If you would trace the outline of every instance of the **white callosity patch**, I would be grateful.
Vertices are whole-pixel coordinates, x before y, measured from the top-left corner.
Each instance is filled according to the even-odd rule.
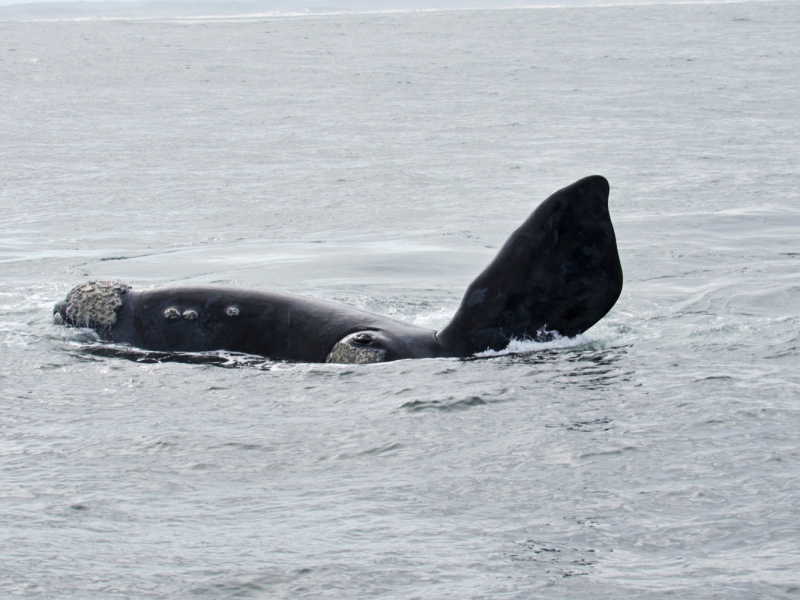
[[[367,364],[381,362],[385,361],[385,351],[367,347],[355,347],[347,343],[347,337],[345,340],[338,342],[333,348],[326,359],[325,363],[352,364]]]
[[[90,282],[72,289],[66,299],[66,321],[75,326],[97,329],[109,329],[116,323],[118,310],[123,306],[122,296],[129,290],[130,286],[117,282]]]

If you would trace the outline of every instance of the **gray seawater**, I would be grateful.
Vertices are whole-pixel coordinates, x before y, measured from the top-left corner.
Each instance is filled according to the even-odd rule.
[[[275,19],[0,23],[0,596],[38,598],[796,598],[800,593],[800,193],[800,4],[766,2],[339,15]],[[626,283],[620,302],[602,322],[581,337],[471,360],[424,360],[356,367],[279,363],[229,354],[222,365],[104,357],[89,332],[52,326],[51,306],[78,282],[114,278],[136,285],[218,283],[277,289],[342,301],[435,328],[448,322],[466,287],[528,213],[551,192],[593,172],[607,176]]]

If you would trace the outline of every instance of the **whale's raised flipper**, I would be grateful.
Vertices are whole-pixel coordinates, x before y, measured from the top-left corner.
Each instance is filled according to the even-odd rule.
[[[501,350],[512,339],[541,339],[544,330],[571,337],[587,330],[598,321],[613,307],[622,290],[623,278],[614,232],[608,209],[609,183],[602,176],[590,176],[556,192],[543,202],[511,236],[488,266],[468,287],[459,309],[449,323],[436,336],[444,345],[458,349],[458,354],[467,355],[488,349]]]
[[[203,286],[170,286],[136,290],[117,282],[90,282],[74,288],[54,309],[56,323],[94,329],[103,340],[156,352],[197,352],[222,350],[304,362],[366,363],[415,358],[464,357],[487,349],[502,350],[511,339],[540,338],[544,329],[571,337],[586,330],[606,314],[621,294],[622,273],[607,205],[609,188],[604,177],[588,177],[550,196],[509,239],[492,262],[468,288],[458,312],[440,333],[353,307],[303,296],[235,287]]]

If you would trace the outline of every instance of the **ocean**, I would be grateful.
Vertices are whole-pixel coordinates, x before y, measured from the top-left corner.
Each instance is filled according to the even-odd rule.
[[[375,598],[400,599],[663,598],[798,598],[800,584],[800,2],[747,2],[352,13],[230,18],[97,19],[0,23],[0,596],[30,598]],[[223,353],[197,359],[108,350],[87,330],[56,327],[51,309],[72,287],[89,280],[120,280],[132,285],[221,284],[284,291],[339,301],[437,329],[448,322],[467,287],[526,216],[552,192],[590,174],[602,174],[611,182],[610,207],[625,277],[622,297],[601,322],[578,338],[518,343],[498,355],[363,365],[296,364]]]

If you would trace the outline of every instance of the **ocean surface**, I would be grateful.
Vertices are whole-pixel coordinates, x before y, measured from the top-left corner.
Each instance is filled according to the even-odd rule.
[[[800,575],[800,5],[797,1],[319,15],[287,18],[0,22],[0,596],[30,598],[339,598],[436,599],[799,598]],[[594,173],[605,175],[626,283],[620,301],[601,322],[583,335],[546,344],[521,343],[495,356],[351,366],[287,363],[240,355],[157,357],[105,348],[87,331],[53,326],[52,308],[75,284],[108,278],[135,285],[214,283],[286,291],[338,301],[440,328],[456,310],[465,288],[527,215],[553,191]]]

